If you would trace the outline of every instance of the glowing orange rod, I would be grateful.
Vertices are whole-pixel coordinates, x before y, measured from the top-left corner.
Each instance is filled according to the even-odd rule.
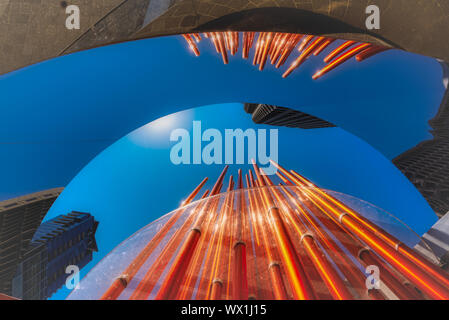
[[[112,284],[99,300],[113,300],[117,299],[145,262],[166,235],[171,228],[176,222],[185,210],[182,209],[175,212],[159,231],[143,249],[139,254],[125,270],[123,274],[126,278],[122,277],[116,278]],[[193,191],[181,205],[184,206],[191,203],[207,181],[207,176]]]
[[[350,236],[346,231],[336,224],[332,224],[332,220],[321,218],[321,215],[316,215],[319,219],[329,230],[333,231],[335,236],[347,249],[354,256],[360,259],[365,266],[373,265],[378,265],[382,270],[381,272],[383,276],[382,279],[388,287],[390,287],[397,296],[402,299],[422,299],[415,291],[401,285],[401,282],[398,281],[392,270],[375,256],[374,256],[360,244],[358,246],[354,246],[352,242],[358,243],[358,241],[355,237],[348,240],[342,239],[342,236]],[[302,204],[299,203],[295,197],[293,200],[293,197],[288,190],[284,186],[284,191],[288,194],[291,199],[297,203],[298,207],[301,211],[302,215],[306,217],[311,224],[313,224],[313,222],[306,211],[301,208]],[[372,290],[367,292],[371,298],[378,299],[383,299],[377,290]],[[324,209],[312,199],[311,200],[317,208],[323,211]],[[326,241],[333,241],[329,238],[322,238]],[[309,206],[308,206],[311,211],[316,211]],[[336,254],[337,250],[331,250]],[[343,268],[342,271],[346,271],[348,269]],[[377,263],[372,263],[372,261],[377,261]],[[318,228],[316,232],[320,232]],[[364,255],[360,255],[363,251]],[[349,268],[351,271],[353,268]],[[288,184],[291,185],[290,181]]]
[[[188,267],[196,248],[202,232],[202,229],[205,216],[209,208],[208,204],[206,204],[206,209],[201,211],[197,218],[194,226],[190,231],[187,237],[179,251],[171,267],[165,280],[162,284],[155,298],[157,300],[166,300],[175,298],[178,289],[183,280]],[[225,174],[226,174],[228,167],[227,165],[222,172],[213,189],[210,195],[214,195],[218,190],[216,186],[220,183],[221,184]]]
[[[212,284],[215,267],[216,259],[221,241],[222,233],[222,225],[223,227],[227,207],[230,199],[230,195],[231,194],[227,193],[224,199],[218,212],[218,219],[216,224],[215,229],[209,241],[209,247],[206,254],[204,258],[203,267],[201,274],[200,280],[197,288],[197,292],[196,299],[205,299],[209,297],[210,291]],[[217,212],[217,207],[212,211]]]
[[[367,249],[355,238],[353,238],[351,234],[348,233],[332,219],[327,219],[318,214],[317,217],[329,230],[332,230],[335,236],[347,249],[353,256],[358,258],[362,263],[366,267],[370,265],[377,265],[382,271],[382,281],[401,299],[413,299],[417,298],[417,295],[406,287],[401,285],[393,271]],[[309,196],[309,199],[317,209],[324,213],[326,209],[321,206],[311,198]],[[367,293],[372,297],[377,291],[372,290]],[[316,211],[309,205],[307,205],[312,212]],[[302,192],[306,192],[307,189],[303,189]],[[358,243],[355,245],[351,242]],[[372,262],[376,260],[376,264]]]
[[[242,46],[242,57],[243,59],[247,59],[248,58],[249,44],[249,33],[245,32],[243,32]]]
[[[279,42],[279,39],[281,34],[279,33],[274,33],[274,36],[268,52],[268,55],[271,56],[273,55],[274,50],[276,50]]]
[[[424,270],[437,281],[443,283],[449,287],[449,279],[447,274],[444,270],[440,270],[418,254],[410,249],[404,244],[396,238],[383,230],[376,225],[336,199],[330,196],[326,193],[322,191],[306,179],[293,170],[292,169],[292,174],[309,185],[313,186],[315,191],[327,199],[332,203],[349,214],[364,226],[379,236],[393,248]]]
[[[279,45],[281,38],[282,34],[278,33],[274,33],[274,35],[270,45],[269,48],[267,57],[270,57],[271,60],[273,56]]]
[[[238,51],[238,49],[240,45],[239,42],[240,44],[240,37],[238,32],[234,32],[234,56]]]
[[[213,233],[213,228],[215,224],[217,215],[216,214],[216,209],[218,205],[218,199],[214,199],[214,203],[212,207],[208,211],[207,215],[208,215],[205,225],[203,235],[201,238],[191,264],[187,273],[187,277],[186,278],[180,287],[180,291],[176,298],[180,300],[191,299],[194,289],[193,281],[200,273],[202,264],[200,260],[201,260],[207,251],[209,247],[210,243],[210,239]]]
[[[227,200],[222,207],[223,209],[223,219],[220,224],[219,238],[216,249],[212,271],[214,275],[211,277],[212,283],[209,285],[210,289],[210,294],[209,298],[212,300],[218,300],[223,298],[223,293],[226,268],[229,263],[225,263],[226,259],[230,257],[226,255],[226,249],[230,247],[229,238],[230,238],[229,231],[229,226],[233,224],[227,220],[232,220],[232,210],[234,198],[234,193],[230,193],[233,188],[233,177],[231,176],[229,180],[228,189]]]
[[[282,76],[284,78],[288,77],[291,73],[303,63],[312,53],[325,39],[326,38],[321,37],[317,37],[300,55],[291,65],[284,73]]]
[[[338,246],[332,238],[324,234],[324,232],[320,226],[315,222],[310,213],[302,208],[302,205],[298,199],[292,195],[290,191],[285,186],[281,185],[282,190],[292,202],[296,204],[297,208],[296,211],[299,215],[303,216],[312,228],[315,234],[317,234],[323,245],[327,248],[337,265],[342,267],[340,269],[353,287],[361,297],[367,297],[366,291],[362,288],[366,288],[365,283],[366,278],[359,269]],[[384,299],[377,290],[372,297],[378,299]]]
[[[220,49],[219,47],[218,40],[215,33],[210,33],[210,38],[212,42],[214,45],[215,49],[217,53],[220,53]]]
[[[209,198],[205,203],[201,203],[201,209],[198,218],[195,211],[188,217],[181,228],[177,230],[173,237],[170,240],[167,246],[165,246],[159,257],[150,269],[146,273],[144,277],[130,297],[131,300],[142,300],[147,298],[156,284],[155,282],[161,275],[168,262],[176,249],[183,239],[185,234],[196,216],[196,224],[201,223],[205,213],[209,210],[211,203]],[[212,196],[220,191],[220,185],[228,169],[228,166],[226,166],[216,182],[210,194]],[[193,226],[196,231],[192,230],[189,234],[189,244],[194,243],[197,241],[196,237],[199,237],[198,232],[200,228]],[[173,279],[178,280],[177,275],[178,271],[171,269],[174,274],[169,280],[172,281]],[[180,271],[184,272],[183,268],[188,266],[188,265],[180,267]],[[191,235],[194,233],[198,234],[198,235]],[[189,247],[184,250],[188,251]]]
[[[235,223],[238,218],[235,213],[234,205],[236,192],[231,193],[231,199],[228,207],[229,217],[229,221],[225,225],[225,232],[227,236],[224,248],[228,248],[228,259],[227,268],[222,273],[224,279],[226,275],[226,297],[228,300],[231,296],[231,288],[233,257],[233,245],[236,240],[234,239],[235,231],[232,229],[235,227],[236,223]],[[233,180],[231,191],[233,190],[235,184]]]
[[[131,300],[145,299],[150,294],[156,283],[162,274],[166,265],[170,260],[179,245],[182,241],[186,232],[188,231],[194,220],[197,212],[204,208],[204,203],[200,202],[199,204],[187,218],[180,228],[179,228],[169,240],[168,244],[164,248],[155,261],[146,273],[142,281],[141,280],[130,297]],[[205,199],[209,193],[208,190],[203,196]]]
[[[256,42],[255,55],[254,53],[253,64],[254,65],[258,64],[260,53],[263,41],[263,40],[265,33],[261,32],[260,31],[258,38]]]
[[[274,201],[271,195],[266,188],[262,188],[262,193],[266,208],[268,209],[268,213],[271,217],[271,224],[281,255],[281,259],[286,269],[290,283],[293,289],[294,298],[300,300],[310,300],[315,299],[315,295],[311,286],[308,280],[302,264],[297,254],[294,246],[280,213],[278,208],[274,207]],[[262,187],[267,186],[261,174],[258,166],[253,161],[253,166],[259,182],[260,182]]]
[[[247,235],[246,218],[247,214],[245,198],[243,190],[243,181],[241,169],[238,170],[238,195],[239,205],[235,219],[234,235],[233,252],[234,260],[232,274],[233,277],[232,298],[237,300],[248,299],[248,289],[247,268],[246,257]]]
[[[287,45],[281,56],[276,64],[276,68],[278,68],[284,64],[296,46],[303,36],[298,34],[293,36],[290,41]]]
[[[328,209],[322,212],[328,215],[335,221],[337,221],[344,226],[372,248],[389,263],[402,272],[410,281],[418,286],[422,290],[431,297],[435,299],[449,299],[449,289],[443,286],[421,270],[417,268],[415,264],[406,259],[387,244],[383,239],[379,238],[376,233],[365,227],[361,224],[349,214],[345,212],[339,212],[319,197],[316,198]],[[280,171],[296,184],[301,185],[301,181],[277,164],[273,163]]]
[[[183,36],[186,40],[190,48],[194,53],[197,57],[198,55],[199,57],[200,53],[196,44],[192,38],[190,34],[183,34]]]
[[[194,38],[197,43],[199,43],[201,41],[201,37],[199,33],[194,33],[192,34],[191,34],[193,38]]]
[[[337,40],[335,39],[331,39],[327,38],[325,42],[320,45],[314,52],[313,54],[316,56],[317,56],[323,52],[327,47],[335,41]]]
[[[252,183],[247,174],[246,176],[248,193],[249,208],[251,215],[251,219],[253,234],[255,241],[251,242],[254,247],[253,252],[255,252],[255,262],[253,259],[249,259],[249,262],[254,264],[254,268],[251,268],[249,263],[248,269],[250,270],[249,275],[249,298],[260,299],[269,298],[263,294],[263,290],[262,287],[264,282],[261,281],[262,277],[262,272],[267,269],[266,267],[267,263],[265,263],[266,257],[266,253],[260,244],[258,237],[258,223],[256,219],[259,214],[256,207],[255,198],[255,192],[252,188]],[[256,272],[253,275],[251,272],[252,269]]]
[[[324,62],[328,63],[331,61],[341,53],[356,43],[355,41],[345,41],[345,42],[336,48],[328,55],[324,58]]]
[[[294,215],[292,209],[286,206],[285,210],[286,216],[295,229],[300,239],[300,242],[303,246],[330,292],[335,300],[352,300],[353,298],[352,294],[350,293],[345,284],[329,261],[325,257],[324,253],[322,251],[316,244],[314,235],[308,232],[304,224]],[[274,188],[271,190],[279,203],[287,203],[287,199],[276,189]],[[277,211],[272,211],[274,220],[280,219],[282,221],[279,210],[278,208]],[[273,184],[267,175],[264,176],[267,185],[273,186]],[[285,229],[286,234],[288,234],[286,227]]]
[[[224,35],[221,33],[220,32],[216,32],[217,39],[219,48],[222,55],[223,60],[224,64],[228,64],[229,62],[227,53],[224,40]]]
[[[220,242],[221,228],[217,231],[216,229],[213,233],[212,238],[210,242],[209,249],[204,259],[204,267],[202,273],[204,275],[200,280],[198,287],[197,299],[203,299],[208,297],[211,286],[212,277],[216,260],[211,260],[213,255],[215,254],[214,259],[216,259],[217,254],[217,250],[222,248],[217,247]],[[217,226],[222,227],[223,223],[228,205],[230,193],[228,192],[221,207]],[[224,171],[217,181],[221,186],[224,178]],[[232,189],[232,182],[233,184],[232,177],[229,181],[228,190]],[[210,279],[209,283],[206,287],[206,279]],[[210,271],[209,278],[207,278],[207,274],[209,273],[209,269]],[[212,210],[216,213],[216,207]]]
[[[377,227],[378,231],[368,230],[372,232],[376,236],[382,235],[382,233],[386,234],[382,230],[378,228]],[[428,275],[426,274],[424,274],[423,278],[426,279],[428,279]],[[327,206],[332,210],[334,211],[330,205],[328,205],[324,204]],[[412,263],[411,268],[414,269],[415,265],[413,264]],[[318,198],[318,200],[322,200],[317,196],[314,196]],[[402,255],[397,258],[401,259]],[[313,190],[319,190],[319,188],[317,188]],[[360,228],[363,228],[363,226],[360,226]],[[394,254],[392,254],[395,256],[398,256]],[[434,282],[437,284],[438,284],[438,282]],[[419,272],[419,270],[415,272]],[[332,197],[329,198],[333,199]],[[391,276],[395,277],[394,275]],[[334,201],[336,201],[335,198]],[[315,205],[317,205],[316,202]],[[391,248],[394,249],[394,247]],[[411,292],[407,293],[410,294],[410,293]],[[311,200],[313,201],[312,198]],[[306,180],[305,178],[304,180]],[[321,190],[320,192],[322,192]],[[380,238],[379,240],[381,240]],[[446,287],[445,289],[447,289]],[[338,212],[337,213],[338,215]],[[410,280],[410,277],[409,278]],[[413,298],[413,295],[412,296]]]
[[[231,49],[230,46],[230,39],[229,41],[230,32],[221,32],[221,33],[223,36],[225,42],[225,46],[226,50],[230,50]]]
[[[265,214],[264,214],[267,210],[263,201],[261,192],[259,188],[254,188],[254,199],[256,206],[256,210],[259,216],[256,222],[258,226],[257,227],[260,232],[266,257],[267,258],[263,260],[268,260],[268,269],[271,282],[273,290],[274,298],[277,300],[284,300],[288,299],[286,287],[283,280],[281,267],[277,260],[277,256],[272,247],[269,238],[269,236],[266,229],[269,223]]]
[[[300,45],[299,45],[297,50],[298,52],[302,52],[305,47],[311,42],[314,37],[313,35],[307,35],[303,40]]]
[[[361,244],[358,240],[348,233],[332,219],[326,218],[321,214],[317,214],[316,209],[319,209],[322,213],[326,210],[311,198],[308,199],[310,200],[316,208],[315,210],[311,205],[307,205],[310,211],[314,212],[315,215],[327,229],[331,231],[334,235],[351,254],[362,262],[365,266],[373,265],[372,261],[376,261],[375,265],[377,265],[382,271],[382,279],[387,286],[401,299],[413,299],[417,297],[417,295],[409,290],[398,282],[392,270],[388,267],[380,260]],[[367,291],[371,298],[379,299],[383,299],[377,291],[378,290]],[[301,210],[301,213],[305,216],[309,214],[305,210]],[[298,208],[301,209],[302,204],[298,204]],[[301,189],[303,193],[308,189]],[[363,251],[364,255],[360,255]]]
[[[379,46],[374,46],[367,49],[360,53],[356,56],[356,60],[359,62],[363,61],[377,54],[385,51],[390,50],[390,48]]]
[[[352,49],[345,53],[340,56],[327,65],[322,69],[315,73],[312,78],[315,80],[319,78],[348,60],[354,56],[358,53],[371,46],[371,44],[365,43],[358,45]]]
[[[274,49],[272,55],[270,55],[270,60],[271,64],[275,64],[277,61],[281,53],[285,48],[291,37],[295,37],[294,36],[293,34],[286,33],[281,36],[280,37],[275,50]]]
[[[273,34],[272,32],[268,32],[266,36],[264,41],[265,41],[263,48],[262,54],[260,60],[259,70],[261,71],[264,69],[268,55],[270,48],[270,47],[272,44],[273,38]]]
[[[248,207],[245,200],[245,210],[244,214],[245,224],[245,228],[244,232],[245,242],[249,244],[249,255],[247,251],[248,260],[246,260],[247,264],[247,282],[248,294],[247,292],[248,299],[256,299],[258,296],[257,291],[259,278],[257,277],[258,271],[257,265],[255,262],[255,257],[251,258],[250,255],[255,254],[257,257],[257,251],[256,246],[258,246],[257,240],[255,239],[256,235],[254,210],[250,193],[250,184],[248,174],[245,174],[245,179],[247,187],[247,191],[243,191],[243,186],[241,192],[244,193],[246,192],[248,200]]]

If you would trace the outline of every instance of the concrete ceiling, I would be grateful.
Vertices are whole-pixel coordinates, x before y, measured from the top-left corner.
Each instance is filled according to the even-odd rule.
[[[0,75],[34,63],[65,54],[113,43],[158,36],[190,32],[229,30],[283,31],[336,36],[343,38],[378,43],[449,61],[449,42],[446,37],[449,30],[449,2],[436,0],[261,0],[254,1],[246,0],[73,0],[69,1],[17,0],[0,0]],[[381,13],[381,30],[368,31],[365,26],[366,15],[365,10],[370,3],[379,6]],[[81,12],[81,30],[68,30],[65,26],[67,4],[77,4]]]

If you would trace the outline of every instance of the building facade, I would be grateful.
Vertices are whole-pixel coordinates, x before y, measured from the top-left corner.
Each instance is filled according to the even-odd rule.
[[[266,124],[271,125],[305,129],[313,129],[331,127],[336,127],[333,124],[303,112],[283,107],[264,104],[255,104],[247,103],[243,106],[246,112],[252,114],[252,120],[258,124]]]
[[[0,293],[11,294],[11,282],[20,263],[29,252],[30,248],[30,243],[43,218],[53,203],[62,191],[62,187],[43,191],[12,199],[7,200],[0,202]]]
[[[12,282],[12,296],[23,299],[32,300],[47,299],[61,287],[65,284],[68,275],[66,271],[67,266],[72,265],[77,266],[80,270],[91,261],[93,252],[97,250],[95,235],[98,225],[93,216],[88,213],[72,212],[66,215],[61,215],[42,224],[36,232],[31,242],[29,250],[22,261],[19,265],[17,272]]]
[[[439,217],[445,215],[449,210],[449,67],[447,63],[441,62],[443,70],[443,83],[446,89],[440,108],[437,114],[429,123],[432,128],[433,139],[425,141],[395,158],[393,162],[415,186],[426,199]]]

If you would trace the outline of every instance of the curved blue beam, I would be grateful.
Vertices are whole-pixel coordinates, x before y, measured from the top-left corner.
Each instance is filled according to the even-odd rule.
[[[311,81],[311,76],[322,64],[320,59],[314,57],[287,79],[281,79],[281,72],[270,66],[260,73],[249,61],[232,57],[229,65],[224,65],[209,44],[201,43],[202,57],[195,58],[180,36],[137,41],[100,48],[62,57],[29,67],[0,77],[0,177],[0,197],[4,198],[49,187],[65,185],[91,159],[114,141],[135,129],[161,116],[195,106],[232,102],[261,102],[294,108],[322,118],[335,124],[366,141],[390,159],[430,136],[427,121],[436,114],[443,92],[440,66],[435,60],[399,51],[386,52],[361,64],[352,61],[319,81]],[[51,169],[53,176],[46,174]]]

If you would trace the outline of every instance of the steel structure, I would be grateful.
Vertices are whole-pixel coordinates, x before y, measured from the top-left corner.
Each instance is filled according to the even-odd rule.
[[[74,291],[69,298],[119,299],[340,299],[449,299],[449,278],[445,272],[389,233],[327,191],[320,188],[293,170],[289,171],[273,162],[278,169],[277,174],[281,182],[277,185],[254,164],[254,174],[251,170],[245,175],[239,170],[237,181],[230,177],[225,192],[221,193],[228,167],[224,169],[211,190],[204,193],[200,200],[192,202],[206,182],[206,177],[178,209],[153,225],[154,232],[148,233],[145,228],[116,249],[107,256],[81,283],[83,289]],[[374,267],[379,269],[379,282],[370,282],[365,272],[367,267]],[[134,249],[133,258],[126,259]]]
[[[264,69],[268,60],[277,68],[283,66],[294,51],[298,51],[298,55],[284,72],[282,76],[286,78],[295,70],[301,66],[306,60],[312,56],[318,56],[327,48],[334,43],[337,39],[327,37],[289,33],[267,32],[207,32],[202,35],[211,41],[215,47],[217,53],[221,54],[224,63],[229,64],[229,54],[234,55],[237,53],[241,42],[242,52],[242,58],[247,59],[249,58],[251,48],[255,47],[252,63],[259,66],[260,72]],[[330,72],[349,60],[354,57],[360,62],[391,48],[381,46],[368,43],[359,43],[355,41],[343,41],[330,51],[323,59],[326,64],[323,68],[317,71],[312,77],[315,80]],[[196,56],[201,55],[197,44],[202,40],[202,36],[198,33],[183,35],[189,46]]]

